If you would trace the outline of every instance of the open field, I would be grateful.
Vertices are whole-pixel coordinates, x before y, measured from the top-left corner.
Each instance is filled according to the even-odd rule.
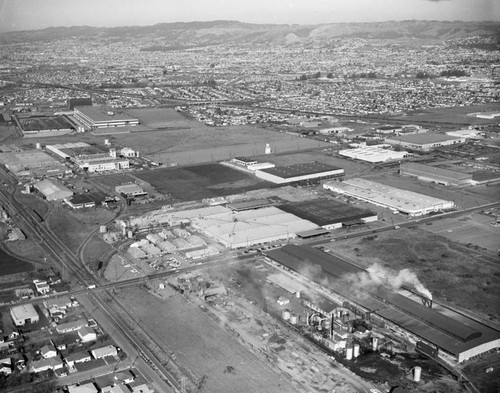
[[[500,390],[500,354],[496,353],[486,355],[480,359],[470,364],[466,364],[463,371],[479,390],[482,393],[498,393]],[[485,369],[489,367],[493,367],[493,371],[490,373],[485,373]]]
[[[245,173],[217,164],[208,164],[178,168],[167,168],[150,171],[136,172],[135,176],[149,183],[160,192],[171,195],[175,199],[181,201],[197,200],[214,197],[241,193],[246,191],[273,186],[270,183],[263,181]]]
[[[98,183],[106,188],[106,189],[114,191],[115,187],[122,184],[136,181],[136,178],[128,174],[111,174],[109,175],[92,177],[92,182]]]
[[[447,123],[448,128],[458,127],[462,125],[476,125],[496,123],[496,121],[467,116],[467,114],[471,113],[491,111],[498,111],[498,104],[484,104],[484,105],[460,107],[430,109],[408,114],[403,118],[408,123],[421,124],[428,126],[426,123],[433,123],[434,127],[440,125],[440,123]],[[401,117],[395,117],[395,119],[399,120],[403,119]]]
[[[489,224],[495,221],[493,217],[478,213],[473,213],[467,216],[459,217],[445,218],[431,223],[421,228],[436,234],[440,235],[452,241],[468,245],[472,245],[489,250],[496,255],[497,251],[500,247],[500,227],[494,227]]]
[[[120,292],[115,297],[126,306],[128,311],[141,326],[160,346],[163,350],[175,356],[177,362],[189,371],[195,380],[206,379],[203,391],[214,393],[233,393],[237,391],[252,393],[266,392],[270,393],[295,392],[296,390],[288,380],[277,374],[265,365],[230,334],[218,325],[196,306],[187,302],[185,298],[176,293],[166,299],[160,299],[154,296],[144,289],[137,287],[132,287]],[[227,373],[228,368],[233,371]]]
[[[487,186],[464,187],[444,186],[433,183],[420,181],[413,178],[400,176],[396,171],[390,173],[374,174],[366,177],[367,179],[389,186],[427,195],[433,197],[451,201],[454,201],[455,205],[460,209],[476,207],[481,205],[498,201],[498,194],[495,189],[500,191],[499,185]]]
[[[470,248],[450,241],[442,236],[435,235],[417,227],[405,229],[400,229],[361,238],[357,238],[331,243],[330,247],[332,251],[365,268],[376,263],[383,267],[398,270],[407,268],[415,272],[424,285],[430,290],[437,302],[448,304],[470,311],[487,319],[498,322],[500,318],[498,303],[500,296],[500,271],[495,260],[485,256]]]
[[[263,128],[251,126],[217,127],[207,127],[198,123],[195,128],[187,129],[145,132],[114,135],[115,140],[122,145],[129,146],[140,151],[142,155],[167,165],[177,164],[184,165],[226,160],[236,156],[254,156],[264,154],[266,142],[270,144],[274,154],[329,146],[329,144],[286,134],[270,131]]]
[[[114,215],[111,211],[103,209],[97,209],[93,210],[89,209],[84,211],[73,211],[65,207],[58,207],[48,216],[47,221],[50,228],[71,251],[75,252],[90,232],[98,226],[112,219]]]
[[[114,249],[107,243],[97,234],[94,234],[90,240],[85,246],[82,251],[83,259],[86,264],[90,266],[93,271],[102,270],[103,273],[105,265],[114,253]]]
[[[7,275],[25,272],[28,272],[34,270],[33,265],[20,259],[13,256],[7,253],[0,247],[0,275]]]
[[[18,135],[17,130],[16,132],[16,127],[12,125],[0,125],[0,143],[10,143],[17,139]]]

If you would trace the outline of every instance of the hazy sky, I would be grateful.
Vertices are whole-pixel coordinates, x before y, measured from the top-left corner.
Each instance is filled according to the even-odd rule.
[[[15,30],[36,29],[54,26],[68,26],[81,25],[104,26],[147,25],[166,22],[215,20],[219,19],[258,23],[303,24],[346,22],[361,22],[416,19],[439,20],[493,20],[500,21],[500,0],[0,0],[0,31]]]

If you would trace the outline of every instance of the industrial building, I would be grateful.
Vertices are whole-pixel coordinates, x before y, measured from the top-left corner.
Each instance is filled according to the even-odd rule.
[[[422,194],[396,188],[359,178],[345,180],[344,182],[328,182],[322,185],[324,188],[340,194],[347,195],[380,206],[392,209],[392,210],[406,214],[412,217],[420,216],[435,212],[449,210],[454,208],[454,202],[436,198]]]
[[[115,149],[109,149],[109,151],[104,151],[96,147],[83,142],[78,142],[74,143],[70,143],[53,145],[47,145],[46,149],[50,151],[64,159],[71,160],[81,168],[91,173],[115,170],[128,169],[129,167],[129,160],[126,158],[118,158]]]
[[[468,139],[477,140],[484,139],[485,135],[485,133],[481,131],[473,129],[465,129],[467,130],[463,130],[449,131],[445,134],[453,137],[467,138]]]
[[[432,182],[448,186],[448,185],[461,186],[473,184],[472,176],[473,177],[472,173],[468,173],[435,165],[428,165],[410,162],[412,163],[404,163],[400,165],[399,173],[403,176],[407,176],[417,178],[418,180]]]
[[[67,169],[65,165],[41,150],[29,150],[29,151],[2,153],[0,155],[0,163],[6,166],[6,168],[14,174],[19,177],[23,176],[28,177],[57,176],[64,173]]]
[[[115,192],[119,194],[123,195],[126,197],[134,197],[143,196],[147,195],[147,191],[146,193],[143,188],[139,185],[134,183],[129,183],[131,184],[125,184],[119,185],[115,187]]]
[[[211,238],[229,248],[237,248],[250,246],[261,243],[283,240],[295,237],[297,233],[318,228],[316,224],[298,217],[272,206],[257,209],[234,211],[226,207],[218,205],[196,209],[181,211],[156,210],[139,217],[131,217],[128,222],[122,224],[142,229],[165,226],[174,227],[184,225],[191,225]],[[197,244],[181,243],[183,239],[179,238],[171,241],[177,248],[194,249]],[[163,247],[160,242],[159,247]]]
[[[280,209],[295,215],[303,219],[310,221],[323,228],[328,230],[355,225],[360,225],[369,222],[377,221],[378,217],[377,213],[357,208],[347,204],[338,202],[330,199],[316,199],[307,201],[287,204],[278,206]]]
[[[394,150],[381,147],[371,146],[364,146],[359,148],[340,150],[339,155],[353,159],[364,161],[372,163],[377,163],[390,161],[401,160],[408,157],[409,153],[406,151],[394,151]]]
[[[34,184],[34,187],[49,201],[58,200],[62,200],[73,196],[73,192],[66,187],[58,183],[45,179]]]
[[[131,116],[124,111],[104,106],[82,106],[74,108],[74,117],[89,129],[129,126],[135,126],[139,124],[139,120]]]
[[[192,226],[201,231],[213,239],[232,249],[251,246],[256,244],[268,242],[285,240],[296,237],[296,233],[312,229],[317,228],[316,224],[285,212],[275,207],[264,207],[266,208],[234,212],[227,208],[219,213],[204,216],[204,218],[192,217]]]
[[[417,347],[422,344],[435,348],[439,356],[452,359],[457,362],[462,362],[473,357],[500,347],[500,333],[471,318],[461,315],[460,320],[441,313],[434,308],[428,306],[417,302],[401,294],[377,285],[362,289],[362,293],[353,290],[351,284],[344,279],[365,272],[361,268],[342,259],[308,246],[287,245],[281,248],[266,252],[266,257],[282,266],[324,286],[334,294],[336,302],[343,300],[341,305],[355,315],[370,322],[376,321],[383,321],[390,331],[399,332],[411,338],[417,343]],[[331,312],[324,307],[313,299],[308,301],[320,312]]]
[[[314,161],[312,162],[277,167],[265,169],[260,169],[255,171],[255,175],[259,178],[277,184],[285,184],[316,181],[333,178],[341,178],[344,174],[344,169]]]
[[[23,326],[27,323],[35,323],[39,321],[39,316],[37,312],[32,304],[26,304],[19,306],[13,307],[10,309],[10,313],[16,327],[17,326]]]
[[[414,150],[427,151],[439,147],[453,145],[467,142],[465,137],[455,137],[443,134],[431,133],[426,133],[412,134],[400,136],[392,136],[388,138],[385,138],[385,142],[394,145]]]

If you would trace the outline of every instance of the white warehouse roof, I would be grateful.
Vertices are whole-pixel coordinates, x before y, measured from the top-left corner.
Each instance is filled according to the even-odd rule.
[[[353,149],[340,150],[339,154],[343,156],[373,163],[389,161],[390,160],[400,160],[404,158],[408,155],[408,151],[396,151],[377,147],[373,146],[366,146],[362,147]]]
[[[221,243],[230,248],[246,247],[254,244],[287,239],[295,236],[295,233],[317,228],[317,226],[309,221],[301,219],[289,213],[287,213],[275,207],[267,207],[261,209],[238,212],[232,212],[231,210],[224,208],[227,211],[199,218],[192,218],[193,225]]]
[[[396,188],[359,178],[345,180],[344,182],[328,182],[323,185],[324,188],[341,194],[345,194],[360,199],[367,201],[376,205],[387,207],[413,216],[418,216],[427,214],[433,211],[440,211],[453,208],[454,202],[436,198],[422,194]]]

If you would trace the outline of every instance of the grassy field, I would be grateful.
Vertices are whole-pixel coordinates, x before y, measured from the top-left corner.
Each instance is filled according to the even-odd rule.
[[[5,252],[1,247],[0,249],[0,275],[7,275],[19,273],[28,272],[34,270],[33,265],[9,254]]]
[[[422,228],[428,231],[445,237],[453,241],[468,245],[476,246],[491,252],[495,256],[500,246],[499,242],[500,236],[500,227],[493,227],[489,224],[494,221],[493,217],[478,213],[474,213],[469,215],[461,217],[445,218],[438,221],[434,221],[431,225],[427,225]]]
[[[250,393],[264,392],[273,393],[292,392],[296,391],[289,381],[277,374],[265,365],[254,355],[238,342],[224,329],[218,325],[197,307],[178,294],[163,300],[152,295],[144,289],[137,287],[132,287],[120,292],[115,296],[122,304],[126,304],[129,312],[135,320],[140,321],[141,326],[166,352],[174,354],[178,362],[185,368],[198,380],[207,376],[203,391],[215,393],[232,393],[236,391]],[[226,373],[227,367],[232,367],[235,372]]]
[[[454,243],[445,238],[416,227],[387,232],[375,235],[332,243],[331,247],[332,251],[346,257],[364,268],[376,263],[384,267],[397,270],[408,268],[415,272],[424,285],[429,289],[437,301],[450,304],[473,312],[491,320],[498,322],[500,315],[498,307],[498,300],[500,296],[500,273],[497,262],[465,246]]]
[[[201,199],[240,193],[247,191],[271,186],[271,184],[239,171],[217,164],[202,165],[178,168],[160,169],[152,171],[136,172],[135,176],[149,183],[159,191],[163,193],[170,194],[175,200],[182,201],[197,200]]]
[[[107,243],[96,233],[86,245],[83,250],[83,259],[86,264],[90,266],[93,271],[101,270],[104,272],[106,264],[114,252],[114,249]],[[102,262],[102,266],[100,266],[100,262]]]
[[[68,208],[59,206],[48,216],[47,221],[51,229],[64,243],[71,251],[75,252],[90,232],[98,226],[110,220],[114,215],[112,212],[104,209],[90,209],[82,211],[73,211]]]
[[[467,116],[467,114],[472,113],[488,111],[494,111],[498,110],[498,104],[485,104],[485,105],[458,107],[445,108],[431,109],[410,113],[403,118],[410,123],[418,124],[424,122],[431,122],[438,126],[442,123],[449,123],[451,127],[453,125],[459,126],[462,125],[488,124],[493,122],[491,120],[483,119]]]
[[[492,354],[489,354],[478,360],[477,360],[470,364],[465,366],[463,370],[464,372],[479,390],[482,393],[498,393],[500,390],[500,354],[496,353]],[[487,374],[484,370],[489,367],[493,367],[493,371]]]

